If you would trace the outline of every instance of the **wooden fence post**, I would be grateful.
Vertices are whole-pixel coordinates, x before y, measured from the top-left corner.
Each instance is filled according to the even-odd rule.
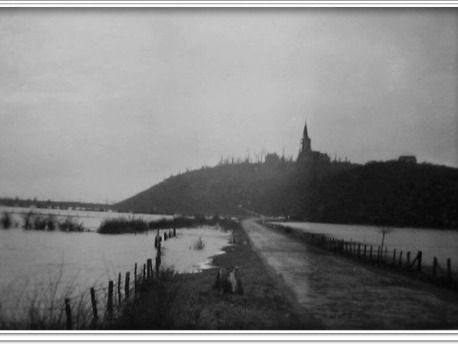
[[[118,276],[118,282],[117,286],[118,296],[118,308],[121,304],[122,299],[121,292],[121,273],[119,273]]]
[[[388,257],[388,250],[386,246],[385,249],[385,253],[383,259],[383,260],[385,263]]]
[[[152,265],[152,261],[151,259],[147,259],[147,278],[148,280],[151,279],[152,275],[151,277]]]
[[[392,265],[395,265],[396,261],[396,249],[394,249],[393,252]]]
[[[137,263],[135,263],[134,268],[134,293],[136,296],[137,292]]]
[[[433,257],[433,261],[432,274],[433,278],[436,278],[437,274],[437,257]]]
[[[125,279],[125,297],[126,301],[129,297],[130,293],[130,272],[126,272]]]
[[[65,298],[65,304],[66,322],[66,328],[67,330],[71,330],[72,328],[72,316],[70,302],[69,298]]]
[[[146,278],[146,264],[143,264],[143,271],[142,276],[143,282]]]
[[[417,256],[417,271],[421,272],[422,268],[422,251],[418,251]]]
[[[90,288],[91,302],[93,314],[93,323],[94,325],[97,323],[98,319],[97,305],[96,303],[95,290],[94,288]]]
[[[403,252],[401,249],[399,256],[399,267],[402,267],[402,260]]]
[[[361,256],[361,244],[358,243],[358,248],[357,252],[359,252],[357,254],[359,259]]]
[[[364,246],[363,253],[364,259],[366,259],[367,251],[367,246],[365,243]]]
[[[176,227],[174,227],[173,230],[173,236],[176,237]]]
[[[406,263],[408,268],[411,266],[409,266],[410,264],[410,251],[408,251],[406,257]]]
[[[451,264],[451,260],[449,257],[447,260],[447,278],[448,282],[452,282]]]
[[[113,281],[109,281],[108,290],[107,310],[107,317],[110,321],[113,317],[113,285],[114,285]]]
[[[369,254],[369,261],[372,262],[373,252],[373,248],[371,244]]]

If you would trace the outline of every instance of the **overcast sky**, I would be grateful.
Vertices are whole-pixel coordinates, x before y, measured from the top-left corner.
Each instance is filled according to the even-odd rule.
[[[303,125],[307,121],[313,149],[361,163],[394,158],[402,154],[414,154],[421,161],[458,166],[457,68],[458,64],[458,13],[455,9],[166,9],[58,9],[0,9],[0,196],[38,197],[43,199],[97,201],[119,201],[181,171],[216,164],[221,155],[241,157],[263,150],[297,156]]]

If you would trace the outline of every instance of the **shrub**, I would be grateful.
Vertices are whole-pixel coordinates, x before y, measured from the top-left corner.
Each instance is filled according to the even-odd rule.
[[[12,223],[12,221],[10,213],[6,212],[4,212],[1,217],[0,221],[2,228],[7,229],[9,229],[11,227]]]
[[[129,219],[131,220],[119,218],[117,219],[110,219],[104,220],[98,229],[97,232],[101,234],[111,234],[134,233],[141,233],[149,230],[148,223],[143,220],[139,219]]]
[[[65,221],[60,223],[59,226],[60,231],[69,232],[82,232],[86,231],[86,228],[81,224],[83,223],[76,223],[70,216],[66,218]]]
[[[196,250],[202,250],[204,249],[206,245],[205,241],[203,241],[202,237],[200,237],[194,242],[193,247],[193,249]]]
[[[23,214],[23,228],[26,229],[31,229],[32,227],[33,212],[29,212],[25,214]]]

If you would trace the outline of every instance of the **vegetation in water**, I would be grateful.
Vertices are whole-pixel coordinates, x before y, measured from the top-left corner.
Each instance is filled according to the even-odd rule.
[[[214,226],[218,225],[227,230],[231,230],[240,228],[240,223],[236,220],[229,218],[224,218],[216,216],[210,217],[205,217],[200,215],[196,215],[192,217],[186,217],[182,216],[169,219],[165,218],[159,220],[147,222],[147,221],[140,219],[126,219],[122,218],[114,219],[105,219],[97,230],[98,233],[103,234],[141,233],[149,230],[166,229],[189,228],[207,225],[210,226]]]
[[[0,220],[0,224],[3,229],[9,229],[12,225],[12,221],[11,216],[8,212],[4,212],[1,217]]]
[[[108,219],[104,220],[98,229],[97,232],[101,234],[111,234],[132,233],[141,233],[147,231],[149,228],[147,222],[141,219],[128,219],[119,218],[115,219]]]
[[[201,238],[203,237],[199,237],[193,244],[193,249],[196,250],[203,250],[205,248],[206,244],[206,242]]]

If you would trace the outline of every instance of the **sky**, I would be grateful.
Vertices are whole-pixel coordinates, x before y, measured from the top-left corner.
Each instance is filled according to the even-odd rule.
[[[117,202],[145,189],[171,175],[191,169],[216,165],[222,156],[253,157],[264,151],[296,157],[305,120],[312,142],[312,149],[360,163],[372,160],[389,160],[405,154],[414,154],[418,160],[458,167],[458,9],[234,9],[7,9],[0,9],[0,196],[62,200]]]

